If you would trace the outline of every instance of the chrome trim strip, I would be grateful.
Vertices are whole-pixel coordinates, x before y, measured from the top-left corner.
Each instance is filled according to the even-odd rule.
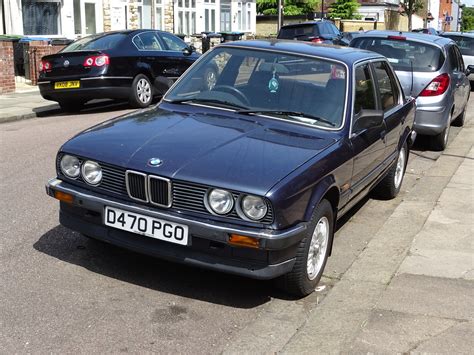
[[[161,207],[170,208],[172,205],[172,187],[171,180],[167,178],[157,176],[153,175],[148,175],[147,180],[147,194],[149,201],[152,205],[155,205]],[[157,203],[152,200],[152,196],[151,192],[150,183],[152,179],[165,181],[168,185],[168,205],[165,205]]]
[[[147,175],[143,173],[130,170],[126,170],[125,175],[126,190],[129,197],[134,200],[142,202],[149,202],[148,195],[148,186],[147,181],[148,183]],[[143,176],[144,178],[144,183],[145,195],[146,199],[145,200],[133,197],[130,193],[128,176],[130,173]]]
[[[338,63],[345,67],[346,71],[346,79],[345,96],[343,118],[340,127],[331,128],[318,125],[314,125],[296,121],[292,121],[285,119],[255,114],[257,116],[263,116],[269,118],[311,127],[328,131],[339,131],[344,129],[348,108],[349,76],[350,72],[349,67],[346,63],[336,59],[322,57],[317,55],[310,55],[312,54],[294,52],[277,49],[256,48],[249,46],[237,46],[222,44],[214,47],[203,55],[190,66],[168,90],[162,100],[168,103],[174,103],[165,97],[171,92],[178,83],[185,78],[187,72],[194,67],[202,60],[208,56],[211,52],[220,48],[229,48],[276,53],[280,53],[295,56],[300,56],[315,59],[319,59],[328,62],[333,62]],[[216,109],[223,109],[219,107],[211,106]],[[238,110],[230,110],[236,112]]]
[[[48,84],[52,82],[50,81],[38,81],[37,84],[39,85],[44,84]]]
[[[133,77],[123,76],[102,76],[98,77],[93,77],[85,78],[81,78],[80,81],[92,80],[109,79],[133,79]]]
[[[71,194],[77,199],[83,200],[83,202],[90,202],[123,209],[138,213],[184,224],[207,228],[218,231],[229,233],[241,234],[256,237],[263,239],[270,239],[272,240],[284,238],[300,233],[307,229],[307,224],[303,222],[282,231],[269,229],[255,228],[237,228],[230,226],[226,226],[213,223],[208,223],[173,215],[148,208],[145,206],[139,206],[131,204],[122,203],[112,199],[105,199],[96,195],[79,191],[77,187],[70,185],[73,189],[67,186],[62,186],[65,182],[56,178],[52,178],[46,185],[47,195],[54,197],[52,191],[57,190]]]

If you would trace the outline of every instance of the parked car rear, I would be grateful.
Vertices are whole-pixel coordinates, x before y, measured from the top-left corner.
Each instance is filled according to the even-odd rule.
[[[444,150],[447,143],[451,122],[457,125],[463,125],[466,107],[470,92],[469,82],[467,78],[462,57],[458,47],[453,41],[437,36],[428,36],[421,34],[406,32],[380,31],[369,31],[352,40],[350,46],[377,52],[387,57],[399,77],[406,95],[410,95],[417,98],[417,107],[415,123],[415,130],[420,134],[432,136],[432,148],[436,150]]]
[[[153,96],[164,94],[171,85],[199,56],[192,48],[179,38],[167,32],[151,30],[136,30],[103,33],[82,38],[72,43],[56,54],[43,57],[40,66],[40,72],[38,82],[41,94],[46,99],[58,102],[63,109],[71,111],[80,109],[85,102],[97,98],[128,99],[133,107],[146,107],[152,102]]]
[[[451,39],[456,42],[461,52],[465,66],[474,65],[474,33],[454,32],[445,32],[440,35],[442,36]],[[474,89],[474,74],[471,73],[468,77],[471,82],[471,85]]]
[[[322,43],[348,46],[349,41],[342,37],[344,36],[335,25],[331,21],[323,20],[314,21],[296,24],[292,24],[281,27],[277,37],[279,39],[285,39],[305,41],[309,41],[315,43]]]

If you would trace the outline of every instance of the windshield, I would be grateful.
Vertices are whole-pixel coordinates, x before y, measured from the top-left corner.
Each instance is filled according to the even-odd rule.
[[[447,35],[444,37],[447,37],[455,41],[459,47],[460,50],[462,55],[470,56],[474,56],[474,37],[463,36],[451,35]]]
[[[407,40],[390,39],[380,38],[365,38],[358,37],[351,42],[351,46],[376,52],[386,57],[392,65],[395,70],[402,71],[411,71],[413,65],[413,71],[418,72],[434,72],[439,70],[443,64],[445,59],[444,55],[438,47],[418,42]]]
[[[346,70],[344,65],[325,60],[283,53],[220,47],[210,52],[191,69],[165,97],[165,101],[184,103],[198,103],[237,110],[244,114],[261,114],[323,127],[335,128],[342,125],[345,103],[346,81]]]
[[[303,39],[309,37],[313,37],[319,35],[319,31],[318,30],[317,25],[311,24],[306,25],[290,26],[281,28],[278,35],[278,39]]]
[[[113,34],[96,36],[96,35],[85,37],[78,40],[65,47],[61,52],[83,51],[90,50],[106,50],[111,49],[117,46],[127,35],[120,33],[115,33]]]

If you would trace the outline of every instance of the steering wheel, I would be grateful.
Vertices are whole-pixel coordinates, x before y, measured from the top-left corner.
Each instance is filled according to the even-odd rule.
[[[232,86],[228,85],[217,85],[213,87],[212,91],[220,91],[225,92],[231,94],[236,97],[239,101],[247,106],[250,106],[250,103],[247,97],[238,89]]]

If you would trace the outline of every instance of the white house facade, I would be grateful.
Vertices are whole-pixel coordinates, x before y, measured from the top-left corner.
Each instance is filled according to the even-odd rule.
[[[33,35],[74,38],[105,31],[114,30],[146,28],[164,30],[178,34],[190,35],[203,32],[235,32],[256,33],[256,0],[3,0],[0,28],[0,34]]]

